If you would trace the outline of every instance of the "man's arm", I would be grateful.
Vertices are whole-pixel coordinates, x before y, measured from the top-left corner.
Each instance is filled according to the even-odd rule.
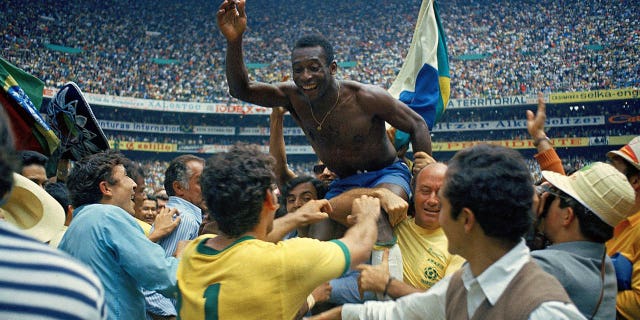
[[[351,189],[329,200],[330,204],[333,209],[332,213],[330,213],[330,217],[334,220],[346,226],[351,225],[347,218],[351,214],[352,201],[364,195],[374,197],[379,199],[381,208],[388,214],[392,227],[396,225],[407,217],[408,204],[406,200],[397,195],[389,189],[376,187],[378,188],[357,188]]]
[[[328,218],[329,217],[328,212],[332,211],[329,201],[325,199],[318,200],[312,200],[306,203],[296,211],[274,220],[272,231],[267,236],[267,241],[275,243],[279,242],[287,234],[297,228],[303,226],[315,223]]]
[[[281,187],[288,181],[292,179],[296,176],[294,172],[290,170],[287,164],[287,159],[283,131],[283,126],[285,110],[280,107],[272,109],[270,116],[270,129],[269,152],[270,154],[275,160],[274,172],[279,186]]]
[[[217,20],[219,28],[227,40],[226,65],[226,73],[229,89],[229,93],[234,97],[247,102],[267,107],[286,106],[290,104],[288,97],[281,89],[285,87],[286,83],[281,83],[279,86],[250,80],[243,57],[242,42],[242,37],[247,25],[247,18],[245,8],[245,0],[224,0],[220,6],[217,15]]]
[[[351,258],[351,263],[350,267],[353,268],[369,259],[371,251],[377,237],[377,220],[380,215],[380,200],[369,196],[362,196],[353,201],[351,212],[356,221],[354,225],[346,231],[345,235],[339,240],[348,247]]]
[[[430,157],[428,158],[422,156],[415,159],[414,168],[414,173],[429,163],[429,161],[433,162],[433,158],[429,159],[432,154],[432,144],[429,129],[424,119],[417,113],[399,100],[394,98],[386,91],[381,88],[374,86],[365,86],[358,97],[362,104],[367,106],[368,111],[372,112],[395,128],[405,132],[409,134],[411,139],[413,153],[418,155],[421,151]]]
[[[360,271],[360,275],[358,279],[358,285],[361,296],[366,291],[371,291],[387,295],[395,299],[413,293],[420,292],[424,292],[425,290],[418,289],[397,279],[392,278],[389,269],[389,261],[388,263],[389,250],[385,249],[383,253],[381,264],[375,265],[361,264],[356,269]]]
[[[421,319],[440,320],[445,320],[446,293],[448,286],[448,278],[440,281],[429,290],[424,292],[408,295],[397,300],[383,301],[368,301],[363,304],[347,304],[312,317],[308,320],[354,319],[379,320],[417,320]]]
[[[531,110],[526,110],[526,120],[528,132],[533,140],[538,152],[534,157],[538,162],[540,164],[541,170],[548,170],[560,173],[564,175],[565,173],[562,163],[551,143],[544,130],[544,126],[546,118],[546,107],[542,93],[538,93],[538,107],[535,116]]]
[[[165,207],[160,210],[154,221],[153,229],[148,236],[148,239],[153,242],[157,242],[162,239],[168,235],[179,225],[181,219],[178,215],[174,221],[173,216],[179,214],[176,208],[169,208]]]

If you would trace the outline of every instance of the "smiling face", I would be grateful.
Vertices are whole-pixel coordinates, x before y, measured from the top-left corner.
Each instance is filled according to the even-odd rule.
[[[331,78],[337,69],[337,65],[335,61],[327,62],[325,52],[321,46],[316,46],[312,47],[295,48],[292,53],[292,66],[293,80],[297,87],[308,97],[310,101],[314,101],[324,96],[327,91],[330,87],[332,82]]]
[[[110,193],[106,197],[105,195],[103,203],[115,205],[123,209],[133,215],[135,214],[134,205],[134,199],[136,184],[133,179],[127,176],[125,169],[123,165],[118,165],[113,168],[112,175],[112,181],[116,181],[113,185],[105,181],[106,187]]]
[[[443,182],[446,170],[446,165],[438,163],[436,163],[423,168],[416,178],[416,184],[414,193],[415,223],[419,226],[426,229],[433,230],[440,228],[439,219],[441,208],[440,198],[438,194]]]
[[[149,224],[153,224],[155,220],[157,213],[157,204],[156,200],[144,199],[140,210],[136,211],[136,218],[145,222]]]

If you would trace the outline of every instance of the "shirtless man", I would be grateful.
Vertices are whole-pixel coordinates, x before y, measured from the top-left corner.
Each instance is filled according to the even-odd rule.
[[[319,37],[309,37],[299,40],[292,53],[293,82],[282,82],[274,84],[263,83],[250,80],[243,60],[242,37],[247,25],[244,0],[226,0],[221,4],[217,15],[219,28],[227,39],[226,74],[231,95],[244,101],[266,107],[284,106],[303,130],[319,159],[342,180],[361,173],[397,167],[396,171],[403,170],[397,161],[395,149],[386,136],[385,121],[393,126],[410,134],[414,152],[418,156],[417,164],[420,168],[427,164],[431,151],[431,142],[428,128],[424,120],[414,111],[379,87],[351,81],[339,81],[334,78],[337,68],[331,45]],[[371,185],[377,187],[386,187],[406,199],[410,190],[392,182]],[[346,189],[329,192],[334,195]]]
[[[334,78],[337,68],[332,46],[322,37],[310,36],[299,39],[292,52],[292,81],[270,84],[250,80],[243,58],[242,37],[247,25],[247,19],[244,0],[224,0],[217,13],[218,26],[227,40],[226,73],[230,93],[233,97],[254,104],[272,108],[282,106],[287,110],[302,129],[319,159],[338,176],[326,196],[333,209],[332,219],[346,225],[352,200],[362,195],[391,191],[405,201],[386,203],[381,200],[381,208],[390,215],[382,214],[378,224],[379,234],[377,244],[390,247],[395,243],[391,226],[406,218],[406,202],[410,194],[410,173],[408,167],[397,159],[396,151],[386,135],[385,122],[410,134],[415,158],[414,170],[422,168],[431,161],[431,142],[428,128],[422,117],[381,88],[352,81],[341,81]],[[322,240],[334,239],[336,235],[331,233],[336,228],[320,228],[319,233],[310,236]],[[353,197],[336,196],[346,192]]]

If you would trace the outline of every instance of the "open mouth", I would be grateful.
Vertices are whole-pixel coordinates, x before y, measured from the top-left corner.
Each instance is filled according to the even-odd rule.
[[[302,88],[303,90],[308,91],[314,90],[318,87],[317,84],[306,84],[308,85],[303,85]]]

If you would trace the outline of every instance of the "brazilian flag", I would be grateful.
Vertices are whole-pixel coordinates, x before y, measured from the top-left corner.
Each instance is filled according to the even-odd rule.
[[[17,150],[33,150],[49,156],[59,147],[60,141],[48,124],[43,119],[39,112],[42,103],[44,84],[41,80],[22,70],[13,65],[0,57],[0,84],[2,88],[0,91],[0,103],[8,115],[11,124]]]

